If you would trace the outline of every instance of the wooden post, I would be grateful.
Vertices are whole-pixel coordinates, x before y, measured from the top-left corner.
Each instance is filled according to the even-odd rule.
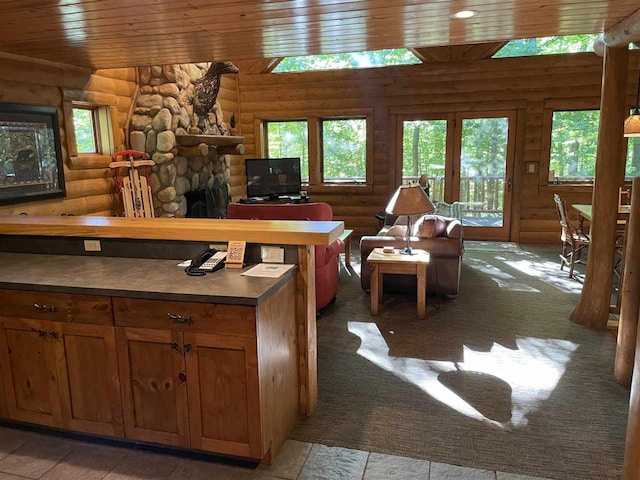
[[[624,151],[623,122],[628,113],[626,102],[629,51],[627,47],[621,48],[611,48],[607,47],[605,51],[600,120],[594,185],[592,201],[593,207],[590,242],[585,280],[580,300],[570,317],[572,321],[584,326],[595,328],[605,328],[608,320],[612,283],[612,268],[614,255],[618,204],[618,189],[624,180]]]
[[[640,450],[640,334],[636,335],[635,357],[632,383],[631,388],[630,401],[627,430],[624,463],[622,480],[637,480],[640,476],[640,456],[638,453]],[[638,216],[640,212],[636,212],[632,215]],[[640,242],[640,238],[636,238],[636,242]]]
[[[626,244],[623,288],[621,292],[622,298],[615,364],[615,378],[618,383],[628,388],[631,386],[635,358],[638,327],[638,320],[640,312],[640,177],[636,177],[633,181],[633,190],[631,204],[631,214],[626,230]]]
[[[315,247],[311,245],[300,245],[298,249],[297,300],[298,343],[299,357],[300,405],[301,412],[310,416],[316,408],[318,391],[317,382],[317,343],[316,320],[315,273]]]

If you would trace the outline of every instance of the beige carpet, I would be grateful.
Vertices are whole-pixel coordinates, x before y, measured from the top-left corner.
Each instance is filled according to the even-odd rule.
[[[319,404],[314,416],[299,421],[290,435],[293,439],[431,460],[446,463],[556,479],[619,479],[623,455],[629,393],[612,380],[615,339],[608,333],[585,329],[567,320],[582,286],[559,271],[556,250],[542,247],[496,248],[485,247],[465,253],[460,297],[453,301],[441,301],[439,312],[430,304],[427,321],[416,321],[414,300],[411,296],[387,295],[378,318],[369,316],[369,298],[360,288],[356,256],[351,276],[342,268],[338,302],[323,311],[318,320]]]

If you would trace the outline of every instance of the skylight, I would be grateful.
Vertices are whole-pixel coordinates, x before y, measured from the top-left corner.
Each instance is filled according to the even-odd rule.
[[[586,52],[592,52],[594,42],[598,38],[599,34],[583,34],[581,35],[558,36],[548,37],[530,38],[513,40],[509,42],[492,57],[494,58],[517,57],[524,56],[547,55]]]
[[[348,53],[287,57],[282,60],[273,71],[274,73],[297,72],[320,70],[355,69],[379,67],[397,65],[403,65],[418,64],[422,62],[407,49],[388,49],[383,50]]]

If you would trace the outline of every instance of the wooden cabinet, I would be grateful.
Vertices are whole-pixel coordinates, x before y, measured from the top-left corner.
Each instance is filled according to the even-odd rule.
[[[299,391],[295,317],[296,299],[295,279],[291,279],[257,306],[198,303],[0,290],[0,417],[79,432],[126,438],[269,461],[277,454],[297,416]]]
[[[243,457],[262,458],[260,407],[256,339],[251,337],[229,336],[209,334],[188,333],[184,335],[190,419],[191,446],[198,449],[219,452]]]
[[[123,437],[124,433],[117,355],[114,328],[105,326],[62,323],[55,326],[56,340],[57,365],[62,409],[63,426],[68,429],[82,432]]]
[[[9,419],[55,427],[62,427],[62,411],[56,364],[56,349],[55,340],[51,335],[53,323],[41,321],[5,318],[0,318],[0,363],[2,367],[2,378],[6,396]]]
[[[123,409],[126,437],[141,440],[186,447],[190,446],[188,418],[187,389],[182,334],[177,332],[125,327],[117,327],[117,339],[121,386],[123,395]]]
[[[72,324],[23,319],[12,319],[2,317],[0,321],[0,362],[7,401],[8,418],[49,426],[62,427],[82,432],[116,436],[123,436],[121,405],[114,332],[112,327]]]

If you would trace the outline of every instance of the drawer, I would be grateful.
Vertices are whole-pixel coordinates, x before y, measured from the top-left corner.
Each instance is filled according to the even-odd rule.
[[[170,330],[175,331],[229,334],[256,336],[256,313],[255,306],[196,303],[173,301],[138,299],[130,298],[113,298],[115,324],[118,326]]]
[[[100,296],[14,290],[0,290],[0,316],[77,323],[103,325],[113,325],[111,298]]]

